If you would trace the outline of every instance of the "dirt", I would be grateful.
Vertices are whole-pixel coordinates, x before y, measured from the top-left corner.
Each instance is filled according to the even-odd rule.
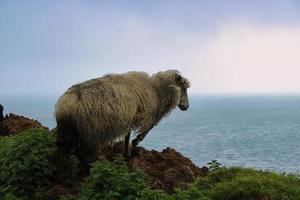
[[[0,123],[0,136],[11,135],[17,134],[22,132],[28,129],[35,128],[40,128],[45,130],[49,130],[49,129],[36,120],[30,119],[23,116],[15,115],[17,114],[10,113],[10,114],[5,116],[4,120],[1,122]]]

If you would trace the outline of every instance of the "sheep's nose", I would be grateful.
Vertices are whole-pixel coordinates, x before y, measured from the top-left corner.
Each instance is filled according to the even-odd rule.
[[[184,111],[188,109],[189,107],[189,105],[179,105],[180,110]]]

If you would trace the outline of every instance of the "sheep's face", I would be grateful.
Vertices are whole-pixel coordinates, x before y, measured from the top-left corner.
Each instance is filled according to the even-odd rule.
[[[190,85],[189,81],[185,78],[178,74],[176,74],[175,80],[176,84],[180,89],[180,94],[181,92],[180,99],[178,106],[180,109],[180,110],[184,111],[188,109],[189,107],[189,101],[188,97],[187,90],[190,86]]]

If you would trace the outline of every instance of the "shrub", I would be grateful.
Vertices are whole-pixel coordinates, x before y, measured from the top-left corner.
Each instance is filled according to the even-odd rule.
[[[206,197],[195,185],[191,184],[186,188],[184,189],[175,189],[174,193],[172,194],[167,194],[164,192],[160,190],[154,190],[147,188],[139,193],[139,195],[137,199],[135,200],[210,200],[210,198]]]
[[[186,189],[176,189],[175,192],[177,192],[173,195],[174,199],[175,200],[210,200],[210,198],[204,195],[202,191],[197,188],[194,184],[190,184]]]
[[[44,191],[50,184],[50,179],[53,175],[55,170],[55,166],[53,161],[55,153],[55,137],[44,130],[36,129],[31,129],[14,136],[6,136],[0,138],[0,187],[2,188],[2,192],[6,194],[7,198],[10,199],[7,195],[12,196],[12,194],[22,197],[35,198],[40,198],[45,193]]]
[[[103,160],[94,162],[90,171],[90,175],[88,176],[79,193],[75,198],[79,200],[98,199],[113,200],[134,200],[137,196],[140,191],[147,187],[147,182],[145,178],[144,174],[138,171],[134,172],[130,172],[125,163],[110,162],[104,159]]]
[[[145,189],[139,193],[137,198],[135,199],[138,200],[175,200],[173,196],[171,195],[169,195],[160,190],[153,190],[149,188],[147,188]]]

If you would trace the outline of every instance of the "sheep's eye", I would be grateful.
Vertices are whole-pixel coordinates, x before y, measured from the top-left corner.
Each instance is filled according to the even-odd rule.
[[[182,77],[180,75],[176,75],[175,80],[177,83],[181,83],[181,81]]]

